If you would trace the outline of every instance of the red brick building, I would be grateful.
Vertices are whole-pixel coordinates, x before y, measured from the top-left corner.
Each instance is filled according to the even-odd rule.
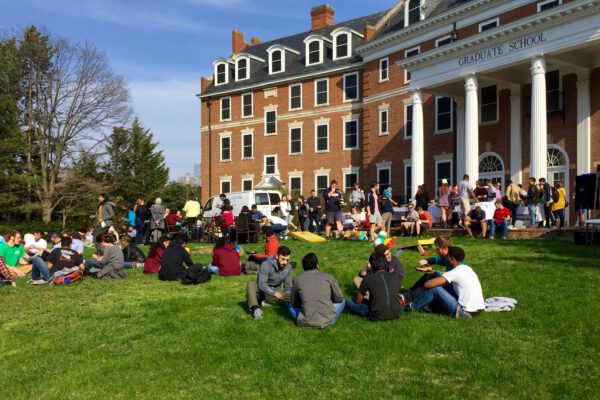
[[[473,179],[526,182],[529,177],[547,177],[550,183],[561,181],[571,194],[576,175],[594,170],[600,162],[600,63],[599,53],[600,1],[588,0],[457,0],[435,1],[412,0],[396,2],[388,11],[335,24],[333,9],[325,4],[311,10],[311,31],[263,43],[254,37],[248,44],[241,33],[234,30],[230,57],[214,61],[214,77],[202,79],[202,177],[204,198],[218,193],[251,189],[264,178],[275,177],[290,189],[307,195],[311,189],[324,189],[332,178],[347,188],[356,180],[364,186],[375,180],[393,187],[403,200],[413,197],[417,185],[425,183],[432,194],[442,178],[456,183],[467,172]]]

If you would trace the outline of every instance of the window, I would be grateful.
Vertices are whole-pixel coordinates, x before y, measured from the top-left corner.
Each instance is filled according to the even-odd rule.
[[[265,135],[274,134],[278,133],[277,132],[277,111],[275,110],[265,111]]]
[[[231,180],[222,180],[221,183],[221,193],[222,193],[226,194],[231,193]]]
[[[350,56],[349,47],[349,33],[343,33],[336,36],[335,41],[335,49],[334,60],[337,59],[345,58]]]
[[[329,186],[329,175],[316,175],[316,189],[318,196],[322,196],[324,190],[326,190]]]
[[[316,125],[316,141],[315,146],[316,144],[315,151],[318,152],[325,152],[329,150],[329,128],[328,124],[322,124],[320,125]]]
[[[358,80],[359,76],[358,73],[354,73],[350,74],[344,75],[343,81],[344,91],[344,101],[351,101],[358,100],[359,96],[359,89],[358,84],[359,86]]]
[[[231,98],[229,97],[225,97],[221,99],[220,103],[221,107],[221,121],[231,120]]]
[[[418,55],[420,52],[420,47],[418,47],[408,50],[405,51],[405,58],[409,58]],[[405,81],[406,83],[410,82],[411,78],[411,73],[406,70],[405,71]]]
[[[268,193],[256,193],[255,196],[255,204],[258,206],[264,205],[268,205],[270,204],[269,199],[271,193],[267,194]],[[280,202],[272,202],[272,204],[277,204]]]
[[[295,85],[290,85],[290,102],[289,109],[292,110],[302,109],[302,84],[293,84]]]
[[[404,168],[404,194],[405,198],[404,201],[408,203],[408,202],[412,197],[412,167],[410,164],[406,164]]]
[[[348,150],[353,149],[359,149],[359,144],[358,119],[353,119],[351,120],[345,121],[344,128],[344,149]]]
[[[321,49],[322,45],[322,41],[318,40],[314,40],[309,42],[307,46],[308,50],[307,61],[307,65],[318,64],[322,62],[322,53]]]
[[[380,125],[379,134],[381,135],[385,135],[389,134],[388,127],[388,110],[380,110],[380,120],[379,127]]]
[[[497,85],[486,87],[481,89],[481,123],[493,122],[497,120]]]
[[[421,0],[409,0],[406,7],[406,16],[405,21],[407,21],[404,26],[408,26],[421,20]]]
[[[273,175],[277,173],[277,156],[275,155],[265,155],[265,165],[264,174],[267,175]]]
[[[252,117],[253,115],[253,94],[251,93],[246,93],[242,95],[242,117]]]
[[[451,130],[453,126],[453,121],[452,98],[446,97],[436,97],[436,132],[442,132]]]
[[[540,12],[544,11],[562,4],[562,0],[546,0],[541,2],[537,3],[537,11]]]
[[[558,70],[547,72],[545,76],[546,80],[547,111],[548,112],[554,112],[562,110],[562,92],[560,89],[560,74]]]
[[[323,79],[315,81],[315,105],[326,105],[329,103],[328,92],[328,79]]]
[[[409,105],[405,105],[405,111],[404,116],[405,120],[404,127],[404,137],[407,138],[412,138],[412,131],[413,105],[411,104]]]
[[[251,191],[253,188],[253,180],[251,179],[243,179],[242,182],[242,191]]]
[[[229,136],[224,136],[222,137],[221,138],[221,160],[219,161],[231,161],[231,137]]]
[[[498,26],[499,26],[499,19],[497,18],[483,22],[479,24],[479,32],[483,32],[494,28]]]
[[[445,160],[443,161],[436,161],[436,188],[440,186],[443,179],[446,179],[449,183],[453,182],[452,171],[452,160]]]
[[[353,185],[354,183],[358,183],[358,173],[356,172],[349,172],[344,174],[344,190],[345,192],[349,192],[353,190]]]
[[[248,69],[248,59],[246,58],[242,58],[237,61],[237,67],[236,72],[237,76],[236,79],[237,81],[244,80],[249,78]]]
[[[389,58],[385,58],[380,60],[379,79],[379,83],[384,82],[389,80]]]
[[[253,135],[252,133],[242,134],[242,159],[252,159],[253,157]]]
[[[291,176],[290,179],[290,186],[289,184],[290,191],[293,195],[297,196],[301,194],[302,192],[302,177],[300,176]]]
[[[451,43],[452,41],[452,37],[451,35],[447,35],[443,37],[436,40],[436,47],[440,47]]]
[[[284,71],[283,66],[283,51],[281,50],[275,50],[271,52],[270,57],[270,74],[274,74],[276,73],[283,72]]]
[[[377,181],[380,185],[380,191],[382,192],[390,186],[391,186],[391,168],[389,167],[385,167],[383,168],[378,168],[377,171]]]
[[[220,85],[228,83],[227,66],[226,62],[221,62],[217,64],[216,63],[215,69],[216,81],[215,85]]]
[[[289,150],[290,154],[301,154],[302,152],[302,128],[300,127],[295,127],[290,129],[289,134],[290,132],[290,139]]]

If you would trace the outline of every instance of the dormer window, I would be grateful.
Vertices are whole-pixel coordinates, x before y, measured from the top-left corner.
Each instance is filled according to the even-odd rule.
[[[270,74],[281,72],[283,71],[283,53],[281,50],[277,50],[271,53],[270,69]]]
[[[285,72],[286,70],[286,56],[292,55],[299,55],[300,53],[295,50],[285,46],[276,44],[268,48],[267,52],[269,56],[269,75]]]
[[[345,58],[349,56],[349,39],[350,35],[347,33],[342,33],[336,37],[335,42],[334,59]]]
[[[321,48],[322,46],[322,42],[318,40],[314,40],[308,43],[307,65],[318,64],[322,62],[322,52]]]
[[[244,80],[249,78],[249,60],[246,58],[241,58],[237,60],[236,65],[236,81],[239,81]]]
[[[405,26],[408,26],[420,21],[421,19],[421,15],[422,7],[421,0],[409,0],[406,5],[405,10]]]
[[[227,62],[223,60],[224,61],[219,61],[215,62],[214,68],[215,68],[214,74],[215,76],[215,85],[220,85],[227,84],[228,82],[228,67]]]

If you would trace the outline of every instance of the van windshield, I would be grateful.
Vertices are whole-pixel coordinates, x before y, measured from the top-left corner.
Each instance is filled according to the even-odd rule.
[[[256,193],[255,198],[255,204],[258,206],[265,205],[269,205],[269,197],[267,193]]]
[[[280,197],[279,193],[269,193],[270,202],[272,205],[276,205],[280,203]]]
[[[213,198],[209,199],[206,203],[204,207],[204,211],[208,211],[212,210],[213,199],[211,199]]]

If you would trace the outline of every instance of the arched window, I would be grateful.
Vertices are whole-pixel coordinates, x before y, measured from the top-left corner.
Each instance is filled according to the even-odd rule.
[[[311,41],[308,45],[308,65],[318,64],[321,63],[321,42],[317,40],[313,40],[315,41]]]
[[[242,80],[247,79],[249,78],[248,69],[248,59],[246,58],[242,58],[237,61],[237,75],[236,80]]]
[[[502,160],[498,154],[490,152],[481,155],[479,165],[479,178],[485,185],[487,181],[491,181],[495,184],[498,183],[503,184],[504,178],[504,165]]]
[[[349,34],[345,33],[340,34],[336,37],[335,46],[335,52],[334,59],[344,58],[349,56]]]
[[[550,168],[557,167],[561,167],[567,165],[565,154],[559,149],[555,147],[550,147],[547,151],[547,167]]]
[[[220,85],[228,83],[227,64],[227,63],[223,61],[224,62],[220,62],[215,65],[215,79],[216,79],[215,83],[216,85]]]
[[[271,53],[271,64],[270,62],[271,68],[271,74],[273,73],[282,72],[283,70],[282,55],[282,51],[280,50],[276,50]]]

